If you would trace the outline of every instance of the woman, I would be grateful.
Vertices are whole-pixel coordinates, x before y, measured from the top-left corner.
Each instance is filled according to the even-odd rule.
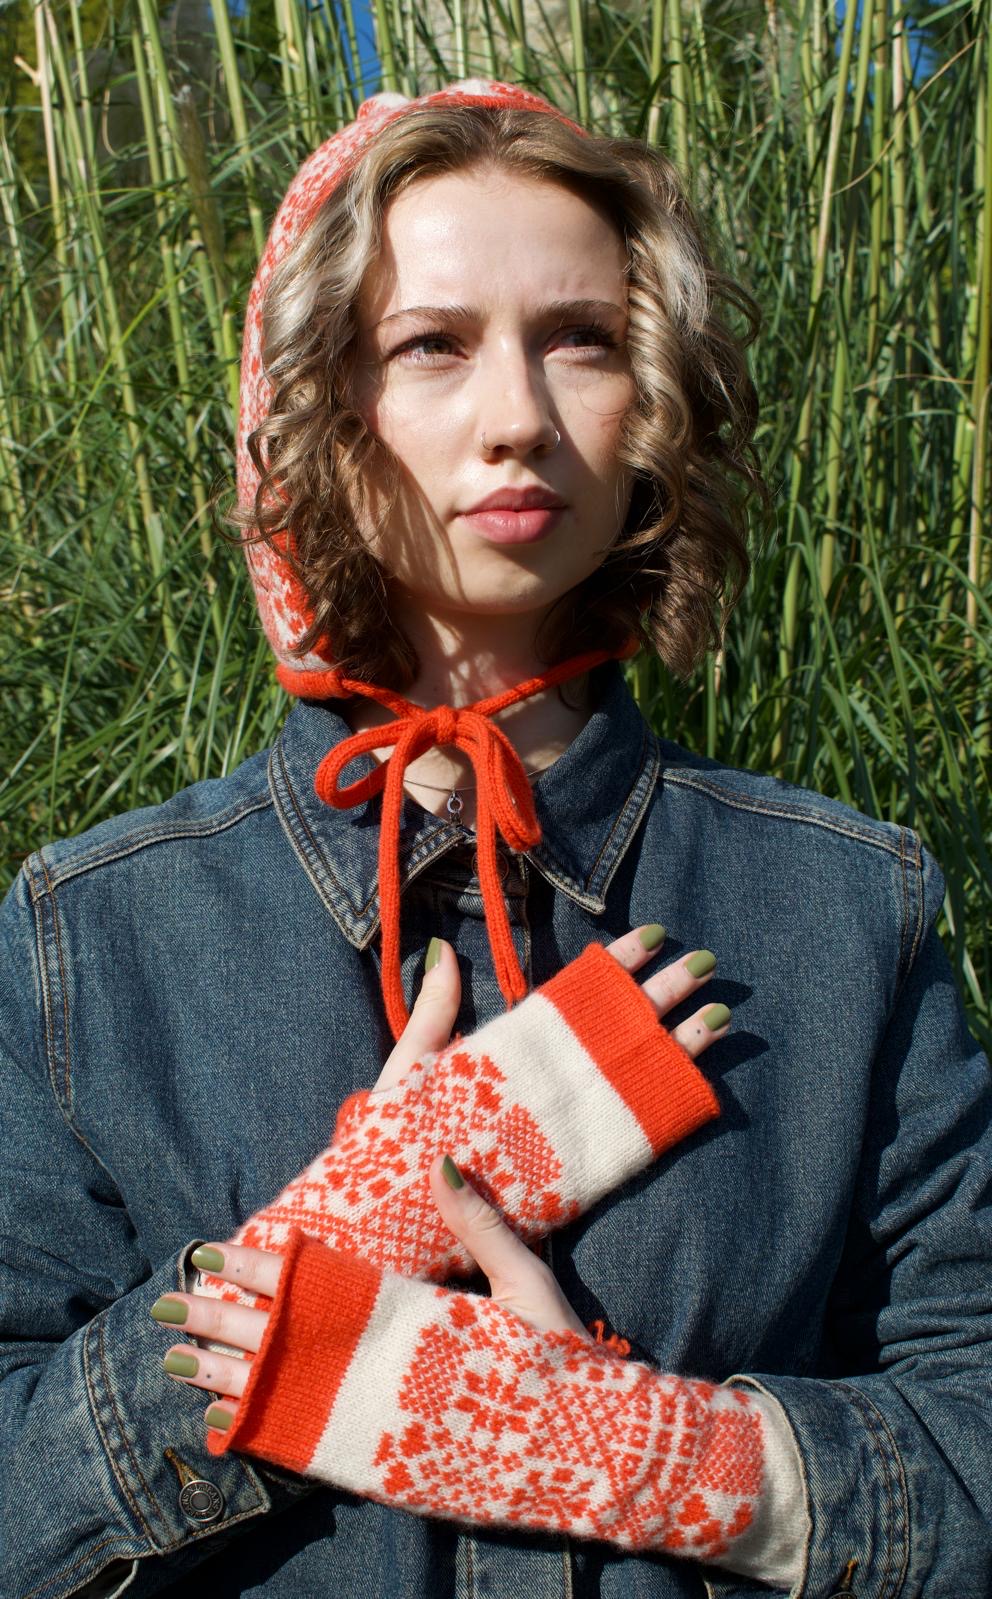
[[[407,106],[380,100],[304,166],[275,222],[247,315],[238,488],[261,612],[297,705],[270,757],[32,857],[5,907],[4,1104],[19,1137],[7,1184],[16,1293],[3,1393],[6,1583],[15,1594],[157,1592],[194,1572],[221,1593],[903,1594],[986,1593],[992,1574],[988,1471],[988,1082],[934,933],[941,875],[914,835],[789,786],[697,759],[648,731],[616,664],[640,638],[684,671],[708,641],[716,602],[743,572],[739,484],[753,487],[753,405],[740,349],[714,302],[749,303],[713,270],[670,167],[643,147],[589,139],[533,97],[495,85],[463,85]],[[642,970],[665,922],[671,960],[641,983]],[[476,1262],[491,1279],[493,1303],[457,1282]],[[409,1016],[429,938],[441,954]],[[192,1341],[163,1345],[160,1319]]]

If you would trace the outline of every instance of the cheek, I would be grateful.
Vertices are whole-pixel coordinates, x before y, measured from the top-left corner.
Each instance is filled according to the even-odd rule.
[[[588,464],[600,477],[611,478],[621,470],[616,460],[616,453],[625,417],[636,400],[636,390],[631,379],[623,378],[576,390],[568,397],[562,396],[561,410],[576,446]]]
[[[432,467],[440,466],[445,456],[445,445],[454,433],[449,420],[447,425],[440,426],[436,407],[389,396],[358,411],[366,425],[392,452],[417,480],[430,477]]]

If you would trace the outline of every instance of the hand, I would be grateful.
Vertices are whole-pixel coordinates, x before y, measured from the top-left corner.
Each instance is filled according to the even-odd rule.
[[[385,1063],[373,1091],[380,1092],[401,1082],[412,1065],[427,1054],[440,1051],[448,1045],[461,1000],[460,970],[454,949],[445,941],[440,941],[440,957],[435,967],[425,974],[408,1023]],[[696,978],[687,969],[687,962],[706,952],[692,951],[658,971],[641,986],[661,1017],[706,983],[712,975],[712,967]],[[693,1058],[726,1032],[730,1017],[712,1032],[702,1021],[710,1007],[703,1006],[672,1031],[675,1038]],[[607,951],[627,972],[634,973],[656,956],[658,946],[648,950],[641,941],[642,925],[605,946]]]
[[[703,951],[674,962],[639,987],[631,975],[652,953],[635,930],[605,949],[596,942],[522,1002],[469,1035],[446,1044],[459,1004],[460,984],[454,950],[443,944],[439,966],[427,973],[411,1019],[373,1090],[352,1094],[340,1108],[332,1140],[276,1197],[244,1221],[228,1242],[279,1253],[296,1225],[318,1242],[408,1276],[444,1281],[471,1274],[475,1264],[440,1220],[427,1184],[434,1156],[447,1150],[521,1236],[531,1243],[572,1220],[659,1155],[718,1114],[718,1100],[692,1059],[726,1031],[729,1013],[723,1005],[699,1011],[669,1034],[657,1018],[706,983],[716,959]],[[256,1296],[207,1271],[196,1284],[208,1294],[256,1309]]]
[[[621,1070],[634,1069],[630,1087],[650,1115],[639,1131],[625,1109],[614,1124],[618,1099],[598,1075],[597,1066],[563,1021],[542,1033],[542,1007],[554,993],[560,1005],[577,1005],[576,1026],[589,1027],[587,982],[598,982],[629,1006],[630,977],[608,977],[614,962],[629,975],[651,956],[636,929],[604,949],[594,945],[524,1004],[472,1037],[481,1067],[479,1092],[490,1092],[466,1124],[466,1060],[443,1049],[458,1008],[460,987],[454,950],[443,944],[439,965],[427,976],[410,1024],[392,1053],[377,1084],[380,1094],[357,1096],[342,1109],[336,1141],[269,1206],[247,1221],[225,1249],[248,1258],[260,1251],[281,1258],[279,1244],[296,1224],[319,1242],[408,1275],[444,1276],[472,1269],[476,1254],[460,1245],[458,1228],[448,1228],[444,1207],[437,1207],[426,1179],[438,1150],[453,1149],[462,1163],[467,1151],[474,1179],[531,1241],[565,1222],[718,1110],[711,1090],[690,1062],[726,1032],[729,1014],[724,1006],[700,1008],[672,1031],[667,1045],[653,1021],[703,986],[716,961],[701,951],[671,963],[640,987],[642,1012],[632,1031],[601,1037],[598,1044]],[[550,1083],[563,1074],[575,1090],[606,1110],[614,1138],[604,1144],[604,1123],[594,1118],[587,1137],[568,1115],[557,1132],[559,1161],[573,1162],[586,1187],[572,1187],[567,1163],[556,1183],[527,1190],[515,1168],[514,1131],[520,1116],[499,1119],[501,1099],[486,1088],[494,1073],[484,1048],[493,1048],[505,1072],[516,1075],[517,1088],[495,1073],[507,1109],[514,1092],[527,1099],[532,1071]],[[433,1058],[436,1063],[409,1091],[411,1126],[403,1128],[403,1182],[377,1192],[389,1167],[382,1157],[399,1132],[394,1110],[380,1132],[377,1104],[387,1088],[401,1094],[412,1064]],[[203,1296],[232,1303],[242,1311],[266,1311],[272,1295],[247,1272],[225,1276],[204,1263]],[[390,1247],[389,1212],[399,1203],[406,1205],[405,1255]],[[256,1350],[262,1333],[249,1315],[231,1348]],[[524,1126],[524,1156],[542,1130],[531,1121]],[[637,1069],[636,1044],[654,1064],[650,1073]],[[668,1111],[669,1088],[677,1085],[675,1118]],[[566,1000],[559,984],[568,976],[572,1000]],[[223,1343],[201,1323],[192,1330]],[[486,1121],[493,1124],[479,1145],[480,1130]],[[213,1346],[208,1353],[222,1358],[229,1351]],[[418,1249],[411,1251],[412,1222]],[[217,1376],[201,1385],[218,1388]]]
[[[548,1266],[529,1249],[465,1180],[448,1157],[440,1157],[432,1163],[429,1182],[433,1199],[446,1225],[474,1259],[489,1281],[491,1300],[541,1332],[568,1331],[589,1339]],[[247,1386],[251,1356],[260,1349],[269,1315],[268,1309],[252,1309],[195,1293],[162,1297],[188,1305],[186,1332],[244,1351],[244,1355],[227,1356],[187,1344],[172,1345],[165,1357],[187,1362],[187,1373],[170,1371],[177,1380],[230,1397],[208,1407],[204,1415],[208,1426],[227,1429],[236,1413],[236,1402]],[[225,1244],[212,1246],[224,1256],[224,1266],[214,1274],[272,1300],[276,1294],[284,1256],[274,1252]]]

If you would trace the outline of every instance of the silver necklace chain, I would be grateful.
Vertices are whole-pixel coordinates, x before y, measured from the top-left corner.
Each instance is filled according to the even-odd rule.
[[[419,786],[435,792],[447,792],[449,796],[446,807],[449,815],[453,818],[457,818],[464,808],[464,802],[458,797],[460,793],[477,789],[478,784],[462,785],[456,787],[442,786],[420,783],[417,778],[410,779]],[[530,778],[535,776],[548,769],[559,757],[555,757],[553,761],[549,762],[546,766],[525,774]]]

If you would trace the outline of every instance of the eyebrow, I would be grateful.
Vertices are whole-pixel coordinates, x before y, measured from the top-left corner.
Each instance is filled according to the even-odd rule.
[[[626,313],[624,308],[612,302],[598,299],[581,299],[577,300],[556,300],[540,305],[536,311],[536,320],[549,320],[555,316],[563,320],[569,317],[597,317],[613,314],[623,317]],[[459,321],[478,320],[480,312],[476,309],[465,305],[450,304],[446,305],[414,305],[391,313],[365,331],[371,331],[403,316],[431,316],[438,320]]]

